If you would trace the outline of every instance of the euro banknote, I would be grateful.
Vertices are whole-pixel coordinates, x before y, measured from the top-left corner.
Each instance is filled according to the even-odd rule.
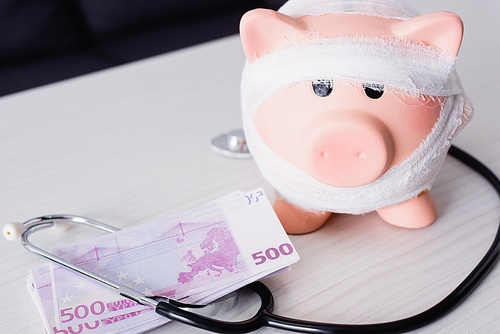
[[[46,263],[30,269],[27,281],[27,289],[41,317],[44,328],[44,333],[49,334],[74,334],[87,333],[91,334],[128,333],[142,333],[166,323],[168,320],[159,316],[151,309],[145,309],[139,312],[131,312],[127,314],[119,315],[112,315],[102,319],[93,321],[89,320],[76,325],[63,324],[62,326],[56,323],[53,299],[50,263]]]
[[[81,242],[72,244],[53,250],[54,254],[106,278],[148,295],[159,295],[189,303],[206,304],[249,283],[286,270],[300,258],[283,229],[262,189],[249,192],[234,192],[198,208]],[[46,268],[49,278],[43,274],[45,280],[50,279],[51,299],[47,297],[47,284],[41,289],[32,289],[32,295],[42,300],[37,307],[50,330],[65,330],[69,333],[91,331],[98,334],[98,326],[108,326],[116,322],[119,328],[125,321],[135,324],[137,328],[131,332],[137,333],[144,319],[161,325],[165,321],[148,308],[123,297],[107,287],[52,263]],[[32,270],[31,281],[42,279]],[[53,310],[44,311],[48,307]]]

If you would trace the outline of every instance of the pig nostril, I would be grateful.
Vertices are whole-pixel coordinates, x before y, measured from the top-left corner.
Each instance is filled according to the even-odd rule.
[[[360,151],[359,153],[358,151],[356,155],[358,159],[367,159],[369,157],[368,153],[364,152],[365,151]]]

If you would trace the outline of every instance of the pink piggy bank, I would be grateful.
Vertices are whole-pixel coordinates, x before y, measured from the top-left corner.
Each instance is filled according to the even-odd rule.
[[[289,0],[278,12],[262,9],[252,10],[243,16],[240,26],[241,39],[247,60],[242,79],[242,115],[247,144],[262,174],[278,193],[274,208],[286,231],[293,234],[310,232],[320,227],[332,213],[361,214],[376,210],[383,220],[401,227],[418,228],[431,224],[437,217],[436,205],[429,191],[454,137],[471,118],[473,111],[455,70],[455,60],[462,40],[463,28],[461,19],[453,13],[439,12],[418,16],[412,9],[397,1]]]

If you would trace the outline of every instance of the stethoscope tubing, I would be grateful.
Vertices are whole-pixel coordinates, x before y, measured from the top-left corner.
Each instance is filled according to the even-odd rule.
[[[441,318],[450,312],[472,293],[493,267],[500,255],[500,221],[495,238],[487,252],[468,276],[448,296],[432,307],[420,313],[410,317],[390,322],[370,324],[339,324],[315,322],[284,317],[273,313],[274,303],[272,294],[266,286],[258,281],[246,286],[261,297],[261,306],[254,316],[246,321],[234,322],[221,321],[202,316],[168,305],[159,304],[156,310],[157,313],[182,323],[217,333],[247,333],[263,327],[268,327],[302,333],[329,334],[349,334],[360,333],[381,334],[404,333],[423,327]],[[500,197],[500,179],[483,164],[464,151],[452,145],[448,153],[476,171],[488,180]]]
[[[262,327],[268,327],[302,333],[329,334],[343,334],[362,333],[379,334],[403,333],[423,327],[442,317],[451,311],[467,297],[488,274],[500,256],[500,222],[493,242],[485,255],[468,276],[446,297],[435,305],[419,314],[403,319],[384,323],[366,324],[339,324],[315,322],[284,317],[273,313],[274,307],[274,299],[270,290],[262,282],[254,282],[246,286],[261,298],[261,304],[254,316],[246,320],[234,322],[218,320],[189,311],[203,306],[186,304],[159,296],[148,296],[102,277],[64,260],[35,246],[29,242],[28,238],[31,233],[37,230],[53,226],[55,220],[67,220],[93,227],[109,232],[116,232],[120,229],[87,218],[70,215],[54,215],[35,218],[23,223],[25,230],[22,236],[22,244],[29,251],[99,282],[118,291],[121,295],[144,305],[155,308],[156,313],[173,320],[205,330],[220,333],[246,333],[254,331]],[[457,147],[452,145],[448,153],[472,168],[488,180],[500,197],[500,180],[482,163]]]

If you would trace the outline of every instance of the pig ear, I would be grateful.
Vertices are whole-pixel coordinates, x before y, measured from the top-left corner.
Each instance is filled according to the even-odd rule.
[[[393,29],[393,33],[399,37],[407,37],[441,49],[445,51],[451,56],[456,57],[460,47],[463,35],[463,23],[459,16],[450,12],[435,12],[416,17],[407,21],[396,24]]]
[[[247,60],[251,63],[260,57],[274,50],[280,49],[288,45],[293,41],[296,41],[298,32],[306,29],[306,24],[298,20],[272,10],[264,9],[256,9],[248,12],[242,17],[240,24],[240,34],[243,47]]]

